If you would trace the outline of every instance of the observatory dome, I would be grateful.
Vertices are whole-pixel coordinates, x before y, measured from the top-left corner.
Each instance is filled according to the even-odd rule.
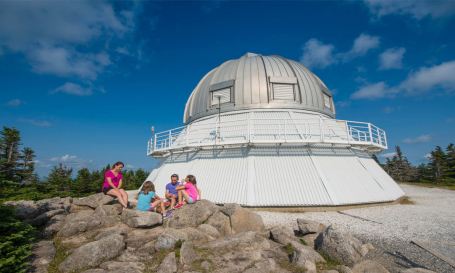
[[[218,103],[222,103],[221,112],[235,111],[264,108],[269,109],[287,109],[306,110],[324,114],[331,118],[335,118],[335,108],[331,93],[325,84],[313,73],[307,68],[298,62],[274,55],[270,56],[263,56],[259,54],[247,53],[239,59],[227,61],[205,75],[190,95],[184,113],[184,122],[187,124],[197,119],[218,113]]]

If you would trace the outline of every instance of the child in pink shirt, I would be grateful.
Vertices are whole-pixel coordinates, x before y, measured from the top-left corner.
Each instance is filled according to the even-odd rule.
[[[201,199],[201,191],[196,186],[196,180],[195,176],[191,175],[187,175],[186,179],[182,180],[181,184],[175,188],[178,192],[178,205],[173,208],[178,208],[182,206],[187,203],[189,204],[193,204],[197,201]],[[183,197],[185,200],[187,201],[183,201]],[[186,184],[182,183],[186,182]]]

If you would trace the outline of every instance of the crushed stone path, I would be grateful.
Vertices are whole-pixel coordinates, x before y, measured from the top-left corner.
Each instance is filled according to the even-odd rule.
[[[258,211],[257,213],[263,218],[265,225],[269,227],[280,226],[290,226],[298,230],[296,219],[302,218],[321,222],[326,225],[336,224],[365,243],[372,243],[376,249],[369,252],[368,257],[381,263],[391,272],[398,272],[403,268],[420,267],[442,273],[449,272],[455,272],[454,268],[428,252],[411,243],[411,240],[455,244],[455,191],[433,188],[428,188],[404,184],[399,185],[415,205],[401,205],[403,204],[344,210],[343,214],[336,212],[287,213]],[[455,245],[448,245],[428,244],[428,246],[455,261]]]

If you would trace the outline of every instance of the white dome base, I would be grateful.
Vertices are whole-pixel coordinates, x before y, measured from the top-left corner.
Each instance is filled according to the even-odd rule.
[[[166,184],[170,182],[170,176],[176,172],[181,179],[191,174],[196,176],[198,188],[202,190],[202,197],[218,204],[237,203],[244,206],[257,207],[322,206],[340,206],[371,203],[392,202],[406,194],[381,167],[363,150],[347,147],[333,147],[329,145],[311,146],[285,145],[259,145],[228,148],[207,147],[203,149],[174,153],[163,157],[146,180],[154,182],[158,195],[164,195]]]

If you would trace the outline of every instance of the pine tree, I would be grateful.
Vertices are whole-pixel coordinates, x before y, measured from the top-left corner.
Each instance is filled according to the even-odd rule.
[[[72,168],[68,170],[67,167],[62,165],[62,163],[59,163],[59,166],[53,166],[53,167],[48,177],[46,177],[47,180],[51,187],[58,191],[69,191],[69,187],[71,182],[71,177],[73,169]]]
[[[21,183],[25,183],[30,184],[31,182],[30,180],[35,169],[33,160],[36,156],[31,148],[27,147],[26,147],[22,150],[22,154],[20,157],[22,161],[21,166],[22,164],[22,169],[20,173]]]
[[[15,129],[15,127],[9,128],[3,125],[3,129],[0,133],[1,137],[0,138],[1,145],[0,158],[2,161],[0,167],[0,176],[5,180],[16,182],[18,182],[20,179],[18,175],[18,167],[20,163],[18,162],[20,157],[19,146],[21,145],[20,141],[21,139],[19,130]]]
[[[446,151],[446,169],[447,169],[446,174],[448,181],[446,182],[455,183],[455,145],[452,143],[451,143],[447,146]]]
[[[77,176],[71,184],[71,191],[79,195],[83,194],[81,193],[91,192],[90,185],[91,179],[90,175],[90,171],[86,168],[81,168],[78,172]]]
[[[445,168],[446,158],[445,152],[444,152],[440,146],[436,146],[436,147],[435,151],[431,151],[431,156],[430,161],[428,164],[429,168],[432,170],[433,174],[433,181],[437,183],[441,182],[440,180],[442,177]]]

